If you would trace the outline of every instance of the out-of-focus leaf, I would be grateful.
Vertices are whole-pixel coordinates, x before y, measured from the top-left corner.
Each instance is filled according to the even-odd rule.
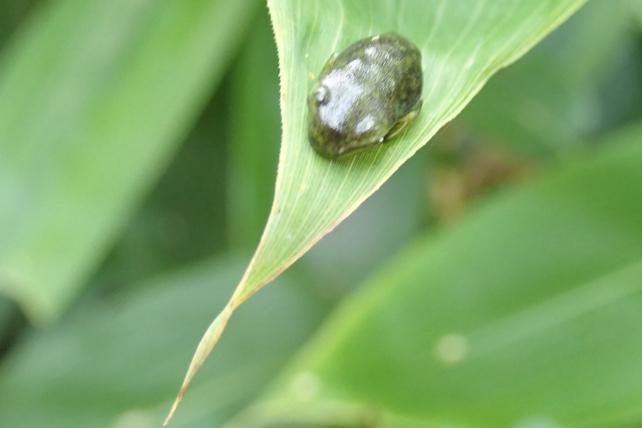
[[[0,258],[0,288],[19,301],[33,318],[43,321],[56,315],[75,293],[87,273],[103,253],[106,246],[140,195],[154,179],[195,116],[223,68],[256,2],[251,0],[229,2],[221,0],[176,1],[172,0],[62,0],[46,4],[6,53],[0,73]]]
[[[15,304],[11,301],[3,297],[0,297],[0,356],[5,353],[10,345],[9,342],[14,338],[16,326],[14,320],[16,316],[16,311]]]
[[[226,248],[226,232],[224,227],[226,215],[224,204],[225,188],[220,184],[225,182],[225,164],[228,141],[224,134],[227,122],[227,103],[225,85],[212,98],[201,114],[197,123],[174,156],[170,164],[144,198],[141,205],[120,234],[117,243],[110,250],[104,261],[92,276],[88,288],[93,289],[105,287],[131,286],[141,280],[219,253]],[[216,142],[211,141],[215,134]]]
[[[209,321],[212,304],[222,303],[242,266],[239,258],[208,263],[152,281],[148,284],[115,294],[102,303],[85,301],[83,306],[57,325],[25,338],[13,351],[0,367],[0,427],[90,427],[137,428],[158,427],[176,388],[176,373],[183,366],[200,327]],[[317,324],[324,309],[312,300],[300,286],[284,278],[275,291],[248,305],[230,327],[234,332],[226,343],[226,348],[207,369],[208,373],[192,392],[190,401],[177,416],[175,426],[196,427],[220,427],[227,418],[258,393]],[[278,338],[270,333],[279,329]]]
[[[0,54],[7,41],[16,30],[27,15],[36,0],[3,0],[2,6],[0,9]],[[0,64],[2,60],[0,57]]]
[[[178,402],[188,384],[221,335],[230,316],[239,305],[282,272],[353,211],[378,188],[446,123],[454,118],[495,72],[516,60],[581,6],[584,0],[513,0],[473,1],[423,0],[354,2],[338,0],[330,5],[327,1],[268,1],[278,48],[281,84],[282,140],[274,201],[268,222],[254,256],[229,303],[209,327],[197,349],[178,397]],[[408,131],[394,141],[338,161],[330,161],[316,154],[308,144],[306,98],[315,76],[331,54],[364,37],[388,31],[396,31],[415,43],[422,51],[424,74],[423,109]]]
[[[459,427],[588,427],[638,426],[642,421],[642,375],[639,369],[642,351],[642,200],[639,189],[642,184],[642,123],[612,138],[596,156],[561,166],[546,177],[505,195],[472,213],[461,224],[440,236],[423,239],[405,251],[332,317],[264,403],[241,427],[253,426],[271,420],[320,420],[327,424],[348,418],[355,426],[357,421],[373,421],[372,426],[385,426],[386,417],[396,415],[418,421],[418,426]]]
[[[636,19],[641,29],[642,29],[642,0],[630,0],[630,5]]]
[[[266,221],[273,193],[278,155],[279,127],[279,97],[277,53],[267,11],[258,15],[238,63],[233,70],[230,94],[230,134],[227,197],[230,243],[235,247],[246,250],[256,245]]]
[[[603,109],[612,107],[601,105],[599,88],[609,71],[613,71],[616,58],[626,53],[627,42],[631,39],[629,11],[625,2],[597,2],[589,3],[545,41],[536,47],[514,66],[502,72],[488,84],[463,112],[457,123],[475,136],[507,146],[516,151],[544,154],[558,153],[574,147],[589,134],[596,131],[602,123]]]

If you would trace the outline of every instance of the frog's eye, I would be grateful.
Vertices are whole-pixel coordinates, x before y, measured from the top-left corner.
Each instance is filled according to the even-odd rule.
[[[318,86],[313,95],[316,102],[318,106],[324,105],[328,103],[330,99],[330,92],[328,88],[324,85],[319,85],[321,86]]]

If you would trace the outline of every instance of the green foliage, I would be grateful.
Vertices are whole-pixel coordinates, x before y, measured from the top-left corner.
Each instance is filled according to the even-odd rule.
[[[259,245],[244,275],[229,302],[211,324],[197,348],[178,396],[178,402],[191,380],[219,339],[232,313],[249,297],[282,272],[353,211],[378,188],[446,123],[459,113],[493,73],[514,61],[583,4],[581,0],[517,2],[475,2],[472,12],[467,4],[443,1],[409,1],[397,3],[382,1],[367,4],[338,1],[335,8],[328,8],[320,1],[308,2],[304,9],[298,1],[269,2],[279,56],[281,80],[282,143],[273,205]],[[392,142],[342,160],[330,161],[317,155],[307,142],[307,120],[306,99],[310,84],[329,56],[346,44],[344,40],[357,40],[359,35],[383,33],[396,30],[417,44],[422,53],[424,69],[424,108],[404,135]],[[453,33],[452,28],[461,28],[461,32]]]
[[[266,220],[273,194],[278,154],[279,128],[280,119],[278,109],[273,108],[279,103],[278,68],[276,50],[267,14],[261,14],[254,24],[254,30],[247,41],[246,46],[232,73],[230,105],[230,143],[228,202],[230,223],[229,227],[232,244],[240,248],[249,248],[257,243]]]
[[[55,316],[73,296],[138,198],[156,176],[198,110],[204,97],[220,75],[253,2],[195,1],[189,2],[66,0],[43,5],[28,27],[5,52],[5,66],[0,73],[0,196],[3,206],[0,216],[0,288],[19,301],[34,319],[45,320]]]
[[[204,326],[223,307],[211,346],[234,308],[298,258],[334,226],[338,227],[256,298],[238,310],[212,359],[195,381],[171,425],[226,428],[324,426],[387,428],[606,427],[642,425],[640,298],[642,282],[641,206],[642,158],[642,39],[637,0],[614,2],[486,0],[271,1],[268,8],[256,1],[152,0],[6,0],[0,10],[0,293],[0,422],[0,427],[159,427],[180,384],[180,376]],[[329,162],[314,155],[306,139],[305,97],[327,56],[365,35],[395,30],[422,47],[426,81],[422,114],[402,138],[343,161]],[[263,239],[244,278],[243,271],[263,232]],[[243,280],[231,303],[225,304],[241,276]],[[198,367],[210,349],[196,358]]]
[[[235,277],[239,274],[242,264],[239,258],[225,258],[214,262],[208,262],[134,287],[134,291],[121,291],[102,301],[93,299],[80,306],[73,315],[56,326],[34,335],[4,363],[0,370],[0,413],[3,426],[39,427],[102,426],[159,426],[175,391],[177,375],[182,370],[201,327],[210,317],[212,305],[223,302]],[[240,314],[238,322],[232,327],[227,349],[219,354],[216,362],[204,374],[208,380],[195,388],[184,410],[176,419],[176,426],[219,426],[262,388],[319,321],[325,307],[315,301],[290,277],[289,281],[281,281],[275,293],[262,297]],[[280,331],[278,338],[269,334],[276,329]]]
[[[582,426],[588,422],[617,426],[639,414],[642,380],[636,367],[642,356],[641,327],[642,297],[642,203],[636,183],[642,183],[642,123],[603,143],[609,146],[583,161],[566,162],[530,185],[519,187],[475,210],[457,228],[436,238],[430,234],[402,253],[332,317],[278,390],[269,405],[281,410],[282,419],[310,418],[305,409],[327,407],[325,423],[334,424],[359,404],[366,415],[383,410],[437,426],[517,426],[542,417],[554,426]],[[302,379],[316,386],[312,396],[297,407],[299,393],[292,386]]]
[[[367,5],[340,1],[335,8],[325,8],[322,2],[311,2],[303,9],[296,0],[270,3],[280,60],[282,96],[281,105],[283,124],[282,146],[274,201],[270,217],[260,244],[231,305],[236,306],[288,266],[345,217],[378,188],[442,126],[456,115],[494,72],[514,61],[583,3],[582,1],[476,3],[472,12],[467,5],[435,0],[428,7],[424,1],[394,3],[382,1]],[[341,161],[327,161],[316,155],[307,144],[305,101],[312,76],[316,74],[330,55],[361,34],[374,34],[386,31],[401,31],[421,48],[425,68],[423,101],[426,106],[407,133],[396,141]],[[462,28],[461,32],[453,32],[452,28]]]
[[[578,12],[578,18],[570,22],[544,42],[532,53],[505,71],[500,79],[493,79],[481,93],[462,114],[461,120],[464,127],[471,132],[514,150],[535,155],[557,155],[574,149],[589,135],[600,128],[603,114],[598,85],[615,65],[628,48],[630,13],[625,2],[595,2]]]

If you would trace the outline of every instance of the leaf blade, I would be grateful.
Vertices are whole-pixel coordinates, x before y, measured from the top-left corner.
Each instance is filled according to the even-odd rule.
[[[472,15],[468,2],[420,1],[359,3],[336,0],[336,7],[329,7],[321,1],[308,2],[288,1],[268,1],[278,49],[281,89],[282,140],[274,201],[262,238],[246,271],[224,311],[234,310],[263,286],[275,278],[352,212],[438,131],[446,123],[459,113],[492,74],[516,60],[581,6],[584,0],[474,2]],[[424,77],[424,108],[409,131],[397,141],[358,154],[346,160],[328,161],[315,154],[307,143],[305,102],[312,75],[318,71],[331,53],[362,37],[387,31],[397,31],[420,46],[423,55]],[[191,360],[190,369],[201,364],[203,356]],[[202,341],[210,341],[206,333]]]
[[[642,126],[638,124],[615,138],[619,141],[602,146],[602,152],[583,162],[576,161],[477,210],[455,228],[438,237],[425,236],[379,274],[329,320],[262,404],[255,418],[259,424],[273,417],[297,416],[307,420],[334,402],[335,414],[328,413],[326,424],[350,411],[355,421],[382,411],[442,426],[516,426],[539,417],[557,426],[611,426],[639,422],[642,391],[636,366],[642,352],[638,339],[642,286],[642,246],[637,238],[642,231],[638,218],[642,210],[636,187],[625,184],[642,182]],[[316,380],[318,395],[307,402],[298,399],[291,385],[302,375]]]
[[[375,191],[445,123],[452,119],[475,94],[492,72],[514,61],[539,40],[544,35],[540,32],[514,51],[491,59],[488,65],[483,67],[477,79],[461,88],[457,102],[449,104],[439,115],[433,114],[416,122],[404,139],[413,142],[403,145],[406,141],[400,141],[388,147],[380,146],[376,149],[353,157],[348,161],[329,162],[314,155],[307,144],[303,115],[292,112],[305,104],[307,85],[293,85],[282,79],[282,97],[283,143],[280,158],[274,203],[263,238],[249,267],[247,276],[241,281],[247,289],[236,297],[243,302],[262,282],[267,282],[277,275],[346,217],[371,194]],[[274,25],[279,49],[282,76],[306,76],[313,70],[318,70],[323,60],[340,44],[339,38],[350,37],[337,30],[332,49],[325,48],[326,56],[322,54],[302,65],[299,58],[286,58],[283,52],[305,52],[307,47],[291,46],[292,41],[279,34],[280,25],[296,23],[297,19],[280,16],[274,2],[269,5],[275,19]],[[448,70],[439,72],[439,77],[426,77],[425,87],[429,88],[424,96],[426,111],[431,105],[431,96],[437,97],[439,91],[452,92],[447,88],[437,88],[443,76],[461,65],[459,61],[454,64],[443,65]],[[542,30],[544,34],[579,7],[581,2],[557,3],[560,16]],[[317,220],[318,226],[307,222],[325,202],[328,215]],[[452,56],[462,55],[446,46],[441,63],[448,63]],[[350,18],[332,17],[318,25],[322,27],[330,21],[337,20],[335,26],[342,27],[341,22]],[[291,247],[279,252],[284,242],[297,240]],[[312,181],[320,177],[322,182],[306,183],[306,179]],[[290,28],[288,33],[297,33],[297,28]],[[347,196],[344,200],[336,194],[342,195],[346,191]],[[298,188],[292,184],[304,181]],[[455,6],[456,13],[465,14]],[[283,219],[282,212],[288,213],[288,217]],[[292,117],[297,123],[289,124]],[[333,165],[345,162],[337,168]],[[350,31],[360,33],[358,28]],[[455,40],[455,45],[462,43]]]
[[[0,76],[0,232],[0,289],[19,301],[33,319],[45,322],[55,316],[73,296],[90,270],[94,266],[137,199],[158,174],[194,118],[209,89],[216,83],[245,21],[256,3],[250,0],[241,2],[205,1],[185,2],[137,0],[120,0],[113,2],[65,0],[46,4],[7,53]]]
[[[106,298],[88,297],[75,307],[74,314],[42,331],[33,331],[3,356],[3,363],[0,369],[0,412],[3,425],[62,428],[73,426],[101,427],[136,426],[159,426],[176,387],[175,372],[181,369],[200,328],[209,321],[212,302],[223,303],[233,280],[243,271],[244,261],[242,257],[212,258],[113,292]],[[305,289],[297,287],[296,275],[280,278],[277,292],[263,296],[246,306],[229,330],[235,333],[225,350],[217,355],[217,363],[204,368],[207,380],[196,385],[183,411],[175,421],[178,427],[220,426],[263,388],[319,323],[328,308],[313,299]],[[269,338],[267,332],[278,327],[281,333],[278,338]]]

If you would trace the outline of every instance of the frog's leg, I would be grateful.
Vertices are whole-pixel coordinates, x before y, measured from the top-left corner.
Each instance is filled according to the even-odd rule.
[[[400,119],[388,132],[384,138],[384,142],[395,138],[405,131],[412,122],[416,117],[421,109],[422,101],[419,101],[416,107]]]
[[[322,68],[320,74],[320,76],[327,74],[327,73],[333,67],[338,56],[339,55],[335,52],[331,54],[331,55],[326,62]]]

